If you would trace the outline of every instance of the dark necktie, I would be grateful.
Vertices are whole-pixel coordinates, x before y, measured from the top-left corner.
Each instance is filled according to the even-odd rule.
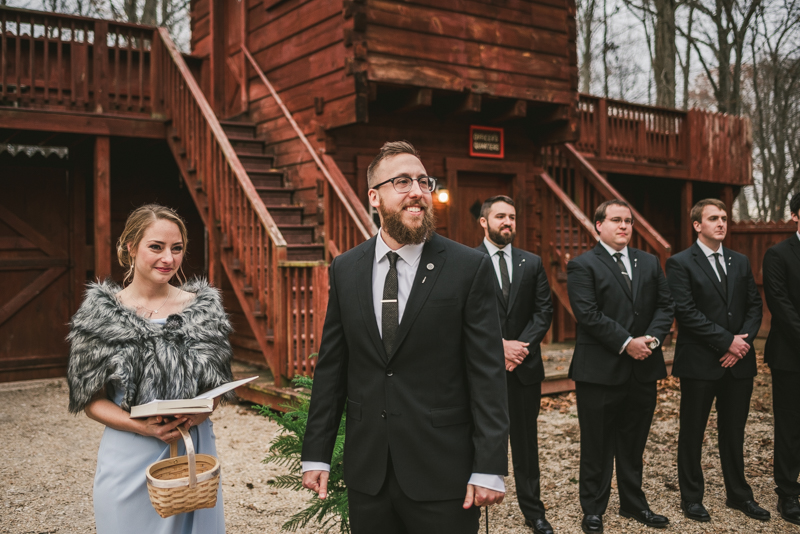
[[[398,295],[398,281],[396,263],[399,256],[397,253],[391,251],[386,254],[390,264],[390,268],[386,276],[385,281],[382,302],[382,338],[387,355],[391,356],[399,322]]]
[[[717,252],[713,254],[715,262],[715,264],[721,284],[722,284],[723,292],[724,297],[727,299],[727,276],[720,262],[720,258],[721,254]]]
[[[507,305],[510,291],[510,282],[508,269],[507,264],[504,258],[504,251],[500,250],[497,253],[499,260],[499,267],[501,278],[501,287],[504,300]]]
[[[613,255],[619,269],[627,283],[629,290],[633,291],[632,290],[632,284],[631,279],[628,274],[625,266],[623,262],[621,261],[622,255],[619,251]]]

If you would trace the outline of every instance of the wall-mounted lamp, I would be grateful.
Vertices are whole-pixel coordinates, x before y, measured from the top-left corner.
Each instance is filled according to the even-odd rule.
[[[440,203],[445,204],[449,202],[450,198],[449,190],[445,187],[441,186],[437,188],[437,198]]]

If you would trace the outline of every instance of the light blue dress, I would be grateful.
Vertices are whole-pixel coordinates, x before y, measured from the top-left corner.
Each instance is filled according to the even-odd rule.
[[[221,483],[218,492],[216,507],[162,518],[158,515],[150,501],[146,484],[145,470],[150,464],[169,457],[169,445],[158,439],[106,427],[99,447],[94,485],[94,508],[97,534],[225,534],[225,527]],[[208,419],[189,430],[197,453],[217,456],[212,422]],[[123,391],[115,392],[110,382],[107,386],[108,394],[118,406],[123,400]],[[181,439],[179,445],[179,455],[185,454],[185,448]]]

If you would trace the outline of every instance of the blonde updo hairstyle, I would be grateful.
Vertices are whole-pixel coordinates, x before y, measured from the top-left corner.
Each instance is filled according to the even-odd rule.
[[[184,247],[184,256],[187,249],[188,241],[187,231],[184,221],[173,209],[156,204],[146,204],[134,210],[129,216],[126,222],[125,227],[117,242],[117,254],[120,265],[127,270],[122,285],[127,286],[133,278],[135,264],[134,259],[130,254],[130,250],[135,250],[139,245],[147,228],[158,220],[166,220],[172,222],[178,227]],[[181,265],[177,275],[181,285],[185,279]]]

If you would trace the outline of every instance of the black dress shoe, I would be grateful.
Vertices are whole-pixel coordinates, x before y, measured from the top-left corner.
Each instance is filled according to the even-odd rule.
[[[525,522],[526,526],[532,528],[535,534],[554,534],[553,528],[547,520],[543,517],[534,520],[526,519]]]
[[[602,515],[584,515],[583,520],[581,525],[582,531],[586,534],[599,534],[604,532],[603,524]]]
[[[683,511],[686,518],[701,522],[708,522],[711,518],[706,509],[701,502],[687,501],[681,500],[680,507]]]
[[[763,521],[768,521],[771,516],[769,512],[758,505],[755,501],[749,500],[738,503],[729,499],[725,501],[727,507],[739,510],[749,517]]]
[[[793,497],[779,497],[777,509],[783,519],[793,524],[800,525],[800,504],[797,495]]]
[[[620,509],[620,516],[633,519],[649,527],[656,528],[666,528],[669,523],[669,519],[662,515],[656,514],[649,509],[633,512]]]

